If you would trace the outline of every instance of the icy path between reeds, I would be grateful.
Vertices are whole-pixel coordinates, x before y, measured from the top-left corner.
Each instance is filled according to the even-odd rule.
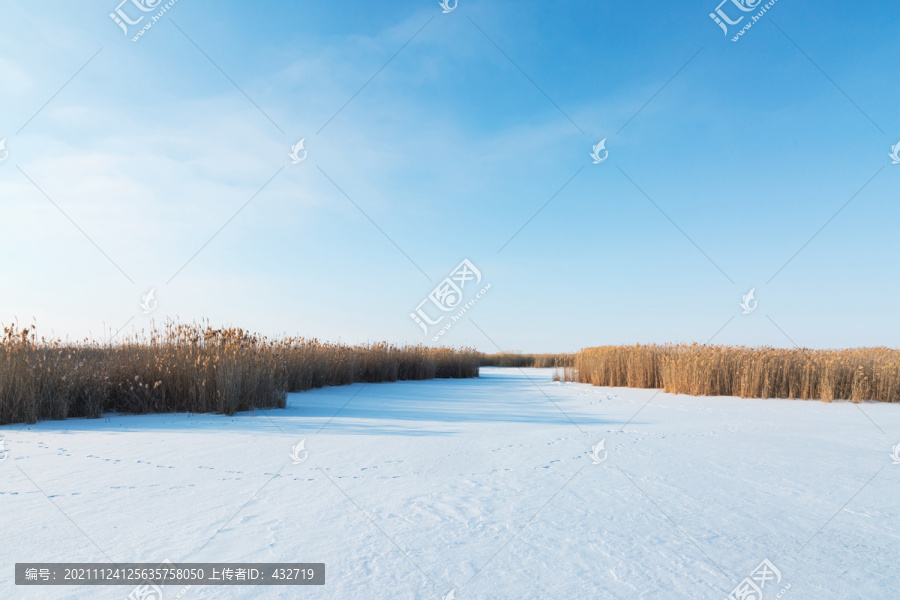
[[[796,599],[898,598],[900,577],[900,464],[891,464],[891,447],[900,441],[900,406],[677,396],[639,389],[605,388],[551,382],[552,370],[483,368],[481,379],[350,385],[290,395],[288,409],[230,417],[210,415],[143,415],[1,427],[8,451],[0,466],[0,598],[125,599],[132,587],[15,587],[12,576],[14,562],[118,561],[145,562],[326,562],[325,587],[194,587],[181,594],[182,599],[283,598],[441,598],[454,589],[454,598],[724,598],[766,558],[781,571],[781,582],[766,582],[763,598]],[[290,448],[305,438],[306,461],[293,465]],[[601,464],[592,464],[591,447],[604,438],[607,452],[596,452]],[[181,588],[169,586],[163,598],[175,598]]]

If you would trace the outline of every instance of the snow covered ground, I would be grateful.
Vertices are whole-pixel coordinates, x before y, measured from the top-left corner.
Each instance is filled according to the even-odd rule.
[[[1,427],[8,451],[0,464],[0,598],[125,599],[131,587],[15,587],[12,576],[14,562],[217,562],[325,562],[325,587],[192,587],[180,598],[368,598],[477,598],[724,598],[766,558],[780,571],[782,581],[765,581],[763,599],[895,599],[900,597],[900,470],[889,454],[900,439],[900,406],[681,396],[642,389],[605,388],[551,382],[552,370],[484,368],[480,379],[351,385],[290,395],[287,409],[233,416],[197,415],[116,416]],[[290,449],[304,439],[307,459],[294,465]],[[165,598],[175,598],[181,588],[167,587]]]

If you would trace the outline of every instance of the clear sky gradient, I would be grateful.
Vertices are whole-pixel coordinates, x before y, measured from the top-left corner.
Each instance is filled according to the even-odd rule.
[[[9,154],[0,166],[0,322],[37,323],[42,333],[78,337],[149,327],[151,319],[208,320],[272,334],[286,333],[346,342],[432,343],[409,315],[464,258],[476,265],[490,289],[439,341],[446,345],[472,345],[482,350],[571,351],[588,345],[682,341],[805,347],[898,346],[898,246],[900,168],[888,155],[900,139],[899,4],[777,1],[736,43],[730,39],[762,6],[745,13],[730,1],[720,7],[733,20],[745,16],[726,36],[710,17],[717,1],[536,3],[463,0],[446,15],[436,1],[239,3],[179,0],[134,43],[130,38],[164,6],[144,13],[129,0],[120,9],[138,23],[125,34],[110,17],[117,2],[0,3],[0,135]],[[591,148],[605,137],[607,159],[593,165]],[[302,137],[306,159],[293,165],[288,152]],[[154,288],[157,310],[144,315],[139,303]],[[756,310],[744,315],[739,303],[755,287]]]

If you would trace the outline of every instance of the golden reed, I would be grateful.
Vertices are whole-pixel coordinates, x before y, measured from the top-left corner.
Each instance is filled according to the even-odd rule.
[[[661,388],[666,392],[708,396],[733,396],[749,398],[773,398],[900,402],[900,351],[887,348],[865,348],[838,350],[789,349],[716,346],[693,344],[668,344],[663,345],[603,346],[583,349],[575,355],[572,365],[564,374],[565,379],[594,385],[648,388]]]
[[[477,377],[480,354],[471,349],[428,348],[420,345],[399,347],[384,343],[349,346],[291,337],[272,339],[235,328],[217,329],[206,326],[171,323],[160,329],[134,335],[113,345],[87,340],[77,343],[35,338],[34,326],[21,329],[15,325],[4,327],[0,345],[0,424],[77,417],[97,417],[108,411],[131,413],[185,412],[233,414],[237,411],[285,406],[287,393],[325,386],[354,383],[439,378]]]
[[[509,353],[482,354],[480,366],[505,367],[532,368],[559,368],[572,366],[572,361],[575,355],[573,354],[531,354]]]

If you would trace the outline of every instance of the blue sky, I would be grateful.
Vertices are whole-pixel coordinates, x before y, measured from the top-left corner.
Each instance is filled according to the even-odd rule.
[[[3,3],[0,29],[0,132],[10,156],[0,164],[0,321],[36,322],[42,332],[78,338],[175,318],[351,342],[382,340],[431,343],[408,315],[465,258],[477,266],[490,289],[439,342],[485,350],[570,351],[590,345],[681,341],[821,347],[897,345],[900,323],[896,317],[900,169],[888,156],[900,137],[900,57],[895,50],[900,5],[778,2],[735,43],[709,18],[716,2],[568,3],[564,4],[462,1],[447,15],[436,2],[271,2],[264,5],[179,0],[135,43],[109,17],[115,2]],[[588,153],[604,137],[609,158],[595,165]],[[305,161],[293,165],[287,153],[303,137]],[[756,310],[745,315],[738,303],[755,287]],[[157,310],[145,316],[139,303],[154,288]],[[135,20],[141,13],[130,1],[121,8]],[[742,13],[730,3],[722,9],[735,18]]]

